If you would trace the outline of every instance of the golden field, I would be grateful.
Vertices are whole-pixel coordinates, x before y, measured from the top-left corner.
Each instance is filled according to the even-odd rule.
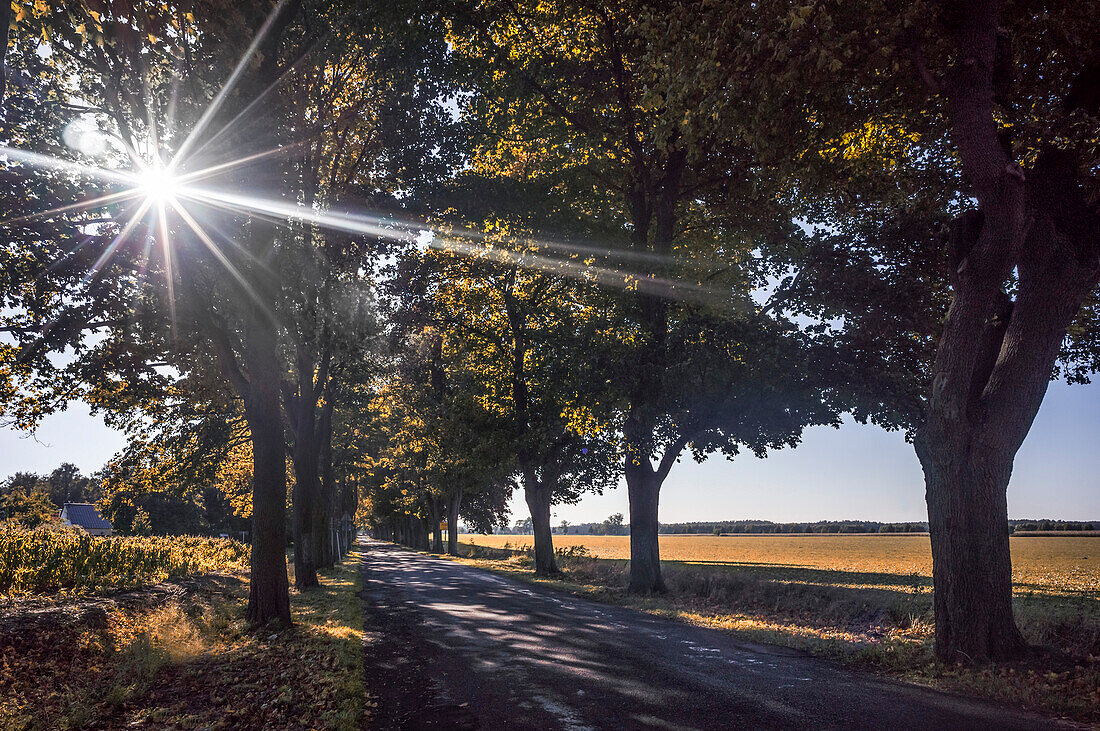
[[[912,582],[914,590],[929,589],[932,564],[929,537],[923,534],[819,535],[660,535],[661,559],[689,564],[725,566],[741,569],[765,569],[771,574],[786,574],[804,584],[812,577],[834,586],[878,588]],[[1015,585],[1018,593],[1088,596],[1100,599],[1100,537],[1063,537],[1013,536],[1011,540]],[[555,549],[583,545],[594,558],[629,559],[629,536],[554,535]],[[532,536],[462,534],[461,542],[497,548],[507,545],[514,548],[533,545]]]

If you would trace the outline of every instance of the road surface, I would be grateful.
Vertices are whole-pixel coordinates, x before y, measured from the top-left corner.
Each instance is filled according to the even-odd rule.
[[[365,544],[363,597],[368,641],[366,656],[367,688],[379,701],[372,727],[396,729],[720,729],[1009,729],[1070,728],[1040,717],[939,692],[856,673],[786,648],[748,644],[720,631],[691,626],[628,609],[597,603],[512,580],[448,560],[430,557],[369,539]]]

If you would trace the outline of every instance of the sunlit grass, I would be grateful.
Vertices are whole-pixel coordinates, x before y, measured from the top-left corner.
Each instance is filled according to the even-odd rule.
[[[115,600],[71,598],[53,605],[61,617],[84,615],[87,601],[103,607],[101,623],[67,620],[23,627],[16,639],[21,651],[12,655],[0,641],[0,684],[0,728],[52,729],[133,726],[167,728],[289,728],[359,729],[363,724],[367,703],[363,683],[363,625],[361,599],[356,595],[360,557],[354,549],[338,567],[318,572],[320,587],[292,595],[293,627],[274,632],[269,629],[251,630],[245,618],[248,586],[245,572],[213,574],[186,581],[186,590],[139,590]]]

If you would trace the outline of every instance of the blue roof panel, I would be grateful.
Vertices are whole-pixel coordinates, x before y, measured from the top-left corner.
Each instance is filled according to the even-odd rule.
[[[66,503],[63,510],[65,516],[70,523],[81,526],[86,529],[111,529],[112,525],[108,521],[101,517],[94,505],[83,503]]]

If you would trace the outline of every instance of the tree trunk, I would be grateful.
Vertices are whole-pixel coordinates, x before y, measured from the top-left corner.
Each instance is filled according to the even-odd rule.
[[[293,492],[293,518],[295,585],[300,590],[319,586],[316,570],[318,550],[317,519],[316,514],[320,508],[317,500],[319,488],[318,481],[317,449],[314,440],[313,407],[303,404],[299,410],[293,453],[294,457],[295,481]]]
[[[461,489],[455,489],[449,499],[447,513],[448,534],[447,541],[447,553],[454,556],[458,556],[458,523],[461,504],[463,493]]]
[[[287,626],[291,623],[286,565],[285,505],[286,497],[286,462],[279,388],[280,377],[275,325],[270,316],[254,305],[249,312],[245,341],[245,362],[251,379],[245,409],[250,428],[253,452],[253,502],[250,588],[247,617],[252,625],[263,625],[273,621]]]
[[[1026,645],[1014,621],[1012,606],[1012,581],[1006,492],[1011,471],[1011,458],[999,459],[980,448],[963,449],[923,450],[922,464],[925,471],[933,563],[936,652],[942,659],[974,661],[1010,659],[1022,653]]]
[[[323,551],[319,558],[319,565],[331,569],[342,555],[339,546],[334,544],[336,529],[338,497],[333,466],[332,447],[332,415],[334,404],[331,389],[321,410],[318,428],[319,434],[320,501],[322,519],[320,528],[323,539]]]
[[[925,473],[935,588],[936,653],[942,660],[976,662],[1017,658],[1027,647],[1013,619],[1006,493],[1015,455],[1025,439],[1044,396],[1064,337],[1085,296],[1097,286],[1096,216],[1084,200],[1078,179],[1080,169],[1074,151],[1046,148],[1028,173],[1012,159],[1012,148],[1002,136],[995,101],[999,86],[1011,83],[1011,61],[998,39],[1000,6],[996,0],[970,0],[948,19],[958,56],[945,78],[953,138],[968,186],[978,208],[960,215],[951,242],[950,276],[954,297],[938,342],[925,417],[914,443]],[[1018,277],[1015,302],[1005,289],[1014,269]]]
[[[430,552],[432,548],[431,543],[431,534],[430,527],[427,520],[422,518],[416,520],[418,535],[416,549],[421,551]]]
[[[524,495],[531,514],[534,539],[535,563],[535,575],[540,576],[553,576],[561,573],[556,563],[552,538],[550,513],[553,488],[529,474],[524,477]]]
[[[629,529],[630,539],[630,575],[628,592],[638,594],[666,593],[667,589],[661,573],[658,533],[659,528],[658,509],[661,480],[649,463],[648,458],[643,458],[640,464],[632,464],[628,457],[625,473],[628,490],[630,521]]]
[[[430,551],[434,553],[443,553],[442,522],[441,508],[439,498],[433,496],[429,501],[429,519],[432,539]]]

